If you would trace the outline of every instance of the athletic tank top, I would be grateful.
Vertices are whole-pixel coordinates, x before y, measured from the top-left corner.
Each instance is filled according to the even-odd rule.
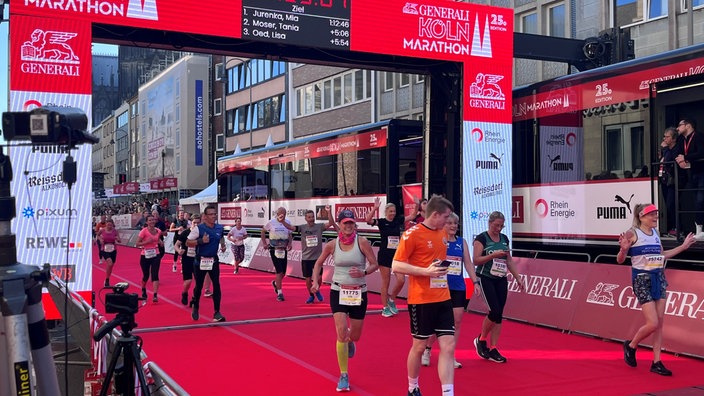
[[[354,278],[349,275],[350,268],[356,267],[363,272],[366,266],[366,258],[359,247],[358,235],[356,235],[353,244],[353,248],[348,251],[343,251],[340,247],[339,239],[335,241],[334,262],[334,267],[331,290],[340,290],[340,285],[351,286],[363,286],[362,289],[363,292],[367,290],[365,277]]]
[[[446,260],[452,262],[447,275],[448,286],[450,290],[465,290],[466,287],[463,274],[464,265],[463,264],[463,248],[464,246],[462,237],[456,236],[456,242],[448,241],[447,255]]]
[[[629,248],[628,253],[631,257],[632,268],[647,271],[663,269],[664,264],[664,258],[662,255],[662,247],[660,238],[656,229],[651,229],[651,235],[646,234],[638,228],[634,228],[637,238],[636,242]]]
[[[480,242],[484,248],[482,253],[483,257],[499,250],[509,250],[509,243],[508,238],[505,234],[501,234],[498,242],[493,241],[486,231],[476,237],[476,240]],[[491,274],[491,272],[493,261],[491,260],[486,263],[477,267],[477,273],[490,278],[500,278]]]
[[[116,229],[112,228],[114,229],[112,231],[108,231],[104,228],[102,232],[101,235],[104,243],[109,244],[114,244],[118,234]]]

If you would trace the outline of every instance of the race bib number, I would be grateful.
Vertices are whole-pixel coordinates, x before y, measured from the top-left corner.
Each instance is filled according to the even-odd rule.
[[[446,288],[448,287],[447,280],[447,274],[444,274],[444,275],[436,277],[431,277],[430,280],[430,288]]]
[[[156,257],[157,255],[157,250],[152,248],[153,249],[145,249],[144,252],[144,256],[146,259],[150,259]]]
[[[186,254],[189,257],[195,257],[196,255],[196,248],[194,247],[187,247]]]
[[[362,288],[358,286],[347,286],[341,285],[339,295],[339,304],[349,306],[360,306],[362,303]]]
[[[497,258],[493,259],[492,266],[490,272],[491,275],[499,277],[505,277],[507,274],[507,263],[505,259],[495,259]]]
[[[200,261],[199,268],[202,270],[212,270],[214,263],[214,258],[210,257],[202,257]]]
[[[111,252],[115,251],[115,245],[113,244],[105,244],[103,248],[103,251],[107,253],[111,253]]]
[[[449,265],[447,274],[450,275],[461,276],[462,274],[462,262],[461,258],[452,256],[447,256],[446,260],[450,262],[450,267]]]
[[[649,255],[647,256],[646,257],[646,263],[645,265],[646,269],[651,270],[656,269],[660,269],[664,267],[665,259],[663,255]]]
[[[310,248],[310,247],[314,247],[318,246],[318,239],[317,235],[307,235],[305,238],[306,246]]]
[[[277,248],[276,250],[275,248],[274,254],[276,258],[283,259],[286,257],[286,250],[282,248]]]
[[[398,236],[389,236],[388,239],[387,248],[390,249],[397,249],[399,244],[400,237]]]

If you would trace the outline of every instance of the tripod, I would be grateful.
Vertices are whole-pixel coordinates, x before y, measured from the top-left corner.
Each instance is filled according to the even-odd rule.
[[[16,236],[10,232],[10,224],[15,215],[15,198],[10,195],[10,183],[12,179],[12,168],[9,158],[0,150],[0,334],[5,334],[0,340],[0,395],[36,395],[38,390],[40,395],[60,395],[59,385],[42,303],[42,289],[41,282],[46,282],[51,277],[48,263],[41,269],[36,266],[25,265],[17,262]]]
[[[106,396],[109,389],[111,380],[115,375],[115,388],[116,394],[127,396],[135,396],[135,371],[136,371],[142,396],[150,394],[144,373],[140,364],[140,349],[138,345],[139,338],[133,335],[130,331],[136,326],[133,313],[118,313],[115,319],[103,325],[93,336],[94,340],[98,341],[111,331],[119,324],[122,330],[121,334],[117,339],[116,347],[113,353],[107,371],[105,379],[101,389],[100,396]],[[121,355],[122,357],[122,366],[116,367]]]

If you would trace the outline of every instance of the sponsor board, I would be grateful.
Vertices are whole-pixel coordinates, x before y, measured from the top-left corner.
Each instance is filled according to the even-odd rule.
[[[646,203],[650,201],[651,184],[649,180],[638,180],[630,181],[620,179],[616,180],[595,181],[576,183],[553,183],[549,185],[517,186],[513,187],[514,215],[523,221],[514,221],[514,236],[544,236],[547,241],[556,238],[594,238],[617,239],[619,234],[630,227],[633,218],[632,209],[637,203]]]
[[[645,321],[639,305],[632,291],[630,266],[523,258],[517,257],[513,261],[526,286],[526,290],[521,292],[515,279],[509,274],[509,294],[504,313],[505,317],[536,324],[618,340],[629,339]],[[704,337],[682,337],[682,334],[699,334],[704,315],[704,295],[700,286],[704,280],[704,273],[698,272],[667,269],[666,274],[669,284],[667,293],[663,334],[663,348],[674,353],[704,356]],[[488,312],[483,299],[471,299],[469,309],[480,312]],[[652,342],[646,338],[645,343]]]

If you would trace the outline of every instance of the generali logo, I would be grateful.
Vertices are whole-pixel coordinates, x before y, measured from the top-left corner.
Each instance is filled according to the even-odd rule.
[[[30,35],[29,40],[25,41],[21,46],[21,70],[25,73],[32,74],[78,76],[80,75],[80,59],[75,53],[73,49],[71,40],[75,38],[78,34],[74,32],[54,31],[45,30],[37,28]]]
[[[23,0],[26,7],[33,6],[37,8],[54,10],[77,13],[108,16],[150,20],[158,20],[158,14],[156,0],[128,0],[127,4],[124,2],[115,2],[96,0]]]
[[[505,78],[504,76],[492,74],[478,73],[475,77],[475,81],[469,86],[470,106],[476,108],[483,108],[504,110],[506,97],[498,83],[500,81]]]

